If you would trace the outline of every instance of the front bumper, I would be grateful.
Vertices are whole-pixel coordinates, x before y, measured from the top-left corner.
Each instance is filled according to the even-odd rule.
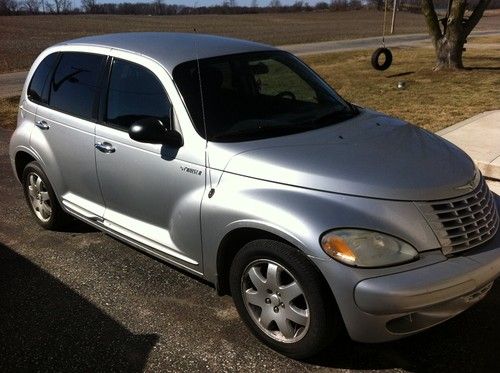
[[[396,339],[419,332],[444,321],[462,312],[483,298],[491,288],[494,280],[500,276],[500,229],[493,238],[483,245],[475,248],[456,257],[446,258],[438,251],[423,254],[421,259],[413,264],[419,268],[404,266],[398,271],[395,267],[392,272],[380,272],[351,268],[347,271],[329,261],[313,259],[325,276],[335,296],[348,331],[352,339],[362,342],[381,342]]]

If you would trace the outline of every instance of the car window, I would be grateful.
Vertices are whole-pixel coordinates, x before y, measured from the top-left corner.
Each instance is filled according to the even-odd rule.
[[[170,115],[171,104],[161,83],[155,75],[147,69],[137,64],[122,60],[115,59],[112,66],[106,107],[105,121],[126,131],[135,121],[146,118],[153,118],[158,119],[164,123],[167,123]]]
[[[315,90],[298,75],[291,70],[288,66],[277,60],[268,58],[260,60],[253,61],[249,64],[254,73],[258,92],[263,95],[272,96],[281,96],[285,98],[294,99],[304,102],[318,103]]]
[[[53,53],[44,58],[37,68],[33,76],[29,85],[28,92],[28,98],[33,101],[39,103],[46,103],[47,99],[44,94],[44,88],[49,77],[49,75],[53,70],[54,66],[58,59],[60,53]]]
[[[53,108],[84,119],[91,119],[96,96],[99,90],[99,83],[100,73],[106,57],[102,55],[72,52],[63,53],[56,69],[50,85],[49,100],[49,106]]]
[[[266,51],[227,55],[184,62],[174,68],[173,79],[182,95],[198,133],[211,141],[247,141],[302,132],[344,121],[357,114],[356,110],[339,96],[320,78],[298,59],[289,53],[280,51]]]

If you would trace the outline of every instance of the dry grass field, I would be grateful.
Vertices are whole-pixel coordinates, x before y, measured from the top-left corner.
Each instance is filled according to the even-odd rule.
[[[8,16],[0,17],[0,73],[27,69],[37,55],[45,48],[57,42],[87,35],[132,31],[169,31],[192,32],[195,27],[198,32],[242,38],[277,45],[344,39],[352,39],[380,35],[383,21],[383,12],[361,10],[360,11],[292,13],[276,14],[221,15],[145,16],[101,15],[57,15],[35,16]],[[396,33],[408,33],[425,32],[424,18],[420,14],[399,13]]]
[[[409,48],[405,49],[393,49],[393,65],[384,72],[374,71],[369,62],[371,51],[363,51],[313,56],[303,59],[318,72],[343,96],[353,102],[396,116],[432,131],[436,131],[480,113],[489,110],[500,109],[500,49],[469,49],[464,54],[464,65],[469,68],[465,71],[449,72],[445,71],[435,72],[431,71],[434,51],[428,48]],[[406,89],[402,90],[397,88],[398,81],[405,81]]]
[[[363,51],[328,54],[316,56],[309,56],[303,59],[323,76],[338,92],[350,101],[399,117],[433,131],[438,130],[487,110],[500,109],[500,49],[471,49],[465,52],[464,64],[470,69],[458,72],[432,72],[433,51],[428,48],[410,48],[406,49],[393,49],[394,61],[392,66],[384,72],[375,71],[370,64],[371,50]],[[14,128],[18,98],[0,99],[0,126]],[[396,86],[399,81],[406,82],[406,89],[400,90]]]
[[[19,101],[19,97],[0,98],[0,128],[14,129],[16,125],[16,121],[18,105]]]
[[[384,13],[371,10],[354,11],[293,13],[275,14],[221,15],[146,16],[106,15],[56,15],[34,16],[0,16],[0,73],[12,71],[26,70],[38,54],[45,48],[57,42],[88,35],[117,32],[136,31],[169,31],[192,32],[194,27],[200,32],[242,38],[277,45],[345,39],[351,39],[381,35]],[[424,17],[419,14],[400,12],[397,18],[396,33],[401,34],[426,32]],[[500,30],[500,12],[488,11],[477,27],[478,30]]]

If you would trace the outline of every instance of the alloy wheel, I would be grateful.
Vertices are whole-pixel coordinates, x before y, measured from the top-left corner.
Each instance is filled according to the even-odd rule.
[[[244,303],[247,310],[255,324],[267,335],[277,341],[284,343],[293,343],[298,341],[306,335],[310,325],[310,314],[308,302],[300,284],[292,274],[284,267],[278,263],[265,259],[260,259],[249,264],[244,271],[241,282],[241,290]]]
[[[49,221],[52,215],[52,205],[50,200],[50,196],[45,184],[42,179],[38,174],[32,172],[28,174],[28,186],[27,184],[29,199],[32,207],[38,219],[39,219],[43,222]]]

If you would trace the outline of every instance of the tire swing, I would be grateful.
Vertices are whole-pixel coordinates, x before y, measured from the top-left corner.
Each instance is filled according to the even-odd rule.
[[[387,48],[385,46],[386,21],[387,13],[387,0],[385,0],[384,16],[384,20],[382,40],[382,47],[376,49],[372,55],[371,60],[372,67],[377,70],[382,71],[386,70],[391,66],[393,58],[391,51]],[[381,63],[381,56],[384,57]]]

